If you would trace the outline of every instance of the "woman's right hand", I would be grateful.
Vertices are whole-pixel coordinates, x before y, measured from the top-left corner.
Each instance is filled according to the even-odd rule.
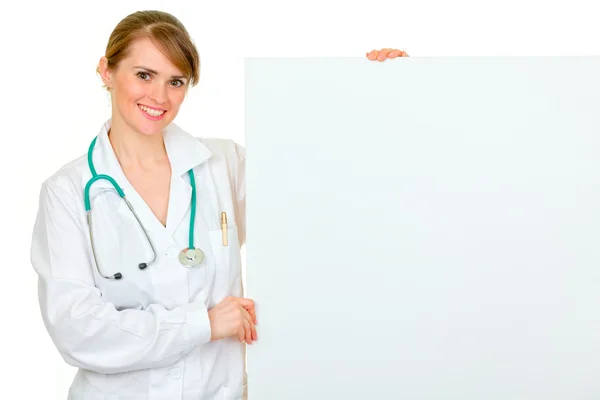
[[[253,300],[249,299],[228,296],[208,312],[211,326],[211,341],[217,340],[236,335],[241,342],[245,341],[249,344],[258,339],[255,326],[257,322]]]

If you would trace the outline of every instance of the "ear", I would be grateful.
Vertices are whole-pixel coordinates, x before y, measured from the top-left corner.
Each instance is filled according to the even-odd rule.
[[[112,88],[112,72],[108,67],[108,62],[107,58],[103,56],[100,60],[98,66],[98,72],[104,84],[108,89]]]

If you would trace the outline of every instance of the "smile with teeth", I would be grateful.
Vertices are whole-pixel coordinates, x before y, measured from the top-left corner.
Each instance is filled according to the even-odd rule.
[[[143,105],[138,105],[141,109],[149,115],[154,117],[158,117],[162,115],[165,111],[166,110],[155,110],[147,107]]]

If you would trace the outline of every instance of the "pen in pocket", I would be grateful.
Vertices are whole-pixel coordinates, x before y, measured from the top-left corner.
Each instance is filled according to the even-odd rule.
[[[225,212],[221,212],[221,219],[222,237],[223,245],[226,246],[228,245],[228,239],[227,220],[227,216]]]

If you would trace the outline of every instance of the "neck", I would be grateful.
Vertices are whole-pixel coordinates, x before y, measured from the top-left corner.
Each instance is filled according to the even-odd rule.
[[[149,135],[145,135],[135,131],[123,124],[113,123],[108,133],[110,142],[117,159],[123,169],[132,169],[151,170],[160,165],[164,165],[168,160],[166,149],[164,145],[162,134]]]

